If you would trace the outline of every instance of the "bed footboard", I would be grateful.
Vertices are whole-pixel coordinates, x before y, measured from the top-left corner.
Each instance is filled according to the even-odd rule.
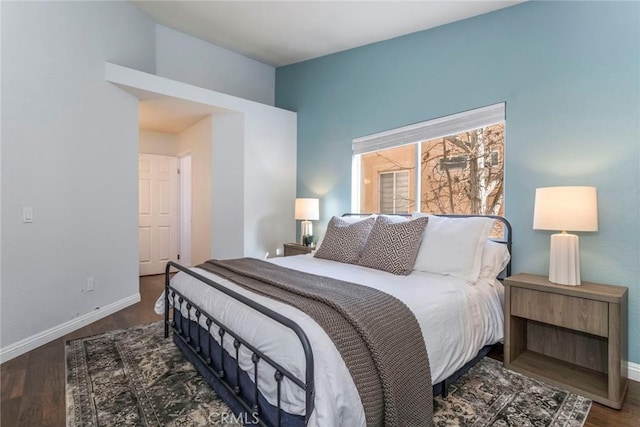
[[[191,270],[173,262],[168,262],[165,271],[165,321],[164,336],[168,338],[170,330],[173,330],[174,339],[178,339],[187,346],[206,368],[219,382],[228,391],[227,395],[234,399],[259,425],[267,426],[261,417],[260,396],[258,388],[258,368],[260,360],[275,369],[274,379],[276,383],[277,397],[275,425],[280,426],[281,400],[281,389],[282,381],[285,377],[305,392],[305,425],[307,424],[314,409],[314,364],[313,353],[307,336],[295,322]],[[299,339],[305,354],[305,376],[304,380],[297,377],[244,339],[209,313],[205,312],[195,303],[170,286],[170,268],[175,268],[220,291],[292,330]],[[253,386],[248,400],[246,390],[242,390],[240,382],[241,372],[239,363],[235,363],[235,372],[228,373],[225,367],[225,358],[229,357],[224,347],[224,339],[232,339],[235,352],[235,360],[238,360],[240,349],[244,346],[252,353],[253,371]],[[175,312],[186,303],[187,312],[195,311],[195,319],[191,319],[191,315],[186,316],[188,320],[193,320],[197,326],[204,319],[208,333],[204,335],[191,333],[192,322],[176,322],[177,317],[184,318]],[[219,354],[214,356],[211,352],[214,340],[211,334],[212,326],[217,326],[220,345],[215,347]],[[169,312],[173,305],[173,315],[170,319]]]

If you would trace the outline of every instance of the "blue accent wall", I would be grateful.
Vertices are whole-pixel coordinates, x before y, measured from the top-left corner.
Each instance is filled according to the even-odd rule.
[[[276,106],[298,112],[297,197],[320,197],[321,219],[315,228],[322,230],[331,216],[350,211],[352,144],[353,138],[506,100],[506,216],[514,227],[514,272],[548,273],[549,232],[532,230],[534,195],[536,187],[563,185],[586,185],[598,188],[599,232],[580,234],[583,280],[623,285],[629,287],[629,360],[640,364],[640,2],[530,2],[440,27],[284,67],[276,70]]]

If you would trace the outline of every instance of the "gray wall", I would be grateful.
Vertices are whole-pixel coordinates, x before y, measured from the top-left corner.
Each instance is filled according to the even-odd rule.
[[[157,131],[146,130],[140,129],[139,134],[139,153],[152,154],[171,156],[178,156],[180,153],[178,145],[178,135]]]
[[[137,164],[138,141],[137,100],[104,80],[104,61],[110,61],[154,73],[154,22],[127,2],[2,2],[2,174],[1,347],[48,329],[100,307],[131,296],[138,292],[137,213]],[[34,222],[29,224],[22,223],[22,206],[33,207]],[[95,292],[82,294],[81,289],[89,277],[95,278]]]
[[[188,36],[158,26],[129,2],[1,2],[2,116],[1,198],[0,325],[0,355],[13,354],[33,342],[38,342],[93,315],[96,307],[113,306],[138,294],[138,99],[105,80],[105,61],[179,80],[269,104],[273,104],[274,82],[273,68]],[[286,156],[287,174],[277,174],[287,180],[286,199],[293,203],[295,167],[295,134],[285,143],[293,155]],[[33,207],[34,221],[30,224],[21,223],[23,206]],[[95,280],[95,292],[80,292],[90,276]],[[266,106],[257,104],[249,109],[270,114]],[[295,114],[289,114],[288,125],[295,132]],[[238,196],[241,200],[254,196],[250,193]],[[274,201],[282,208],[282,197]],[[263,211],[272,209],[270,205],[260,207]],[[260,183],[269,185],[262,175]],[[281,221],[290,219],[280,213]]]
[[[275,83],[275,68],[225,49],[163,26],[156,25],[156,69],[157,75],[180,81],[246,99],[270,105],[274,105]]]
[[[213,127],[212,116],[210,114],[177,135],[179,154],[190,152],[192,161],[191,170],[192,177],[191,224],[191,265],[197,265],[211,258],[211,223],[213,199],[212,189],[212,155]]]

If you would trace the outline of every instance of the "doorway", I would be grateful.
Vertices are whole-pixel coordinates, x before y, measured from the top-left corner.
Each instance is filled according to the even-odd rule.
[[[152,154],[139,154],[139,272],[140,276],[164,273],[167,261],[177,261],[178,255],[179,212],[178,195],[178,157]]]

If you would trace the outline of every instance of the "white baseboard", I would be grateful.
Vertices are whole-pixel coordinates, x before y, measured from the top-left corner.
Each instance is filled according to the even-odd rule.
[[[628,379],[640,382],[640,364],[635,363],[631,362],[628,362]]]
[[[33,335],[15,343],[0,349],[0,363],[3,363],[14,358],[72,332],[127,307],[139,302],[141,299],[140,292],[103,307],[99,309],[70,320],[54,327]]]

